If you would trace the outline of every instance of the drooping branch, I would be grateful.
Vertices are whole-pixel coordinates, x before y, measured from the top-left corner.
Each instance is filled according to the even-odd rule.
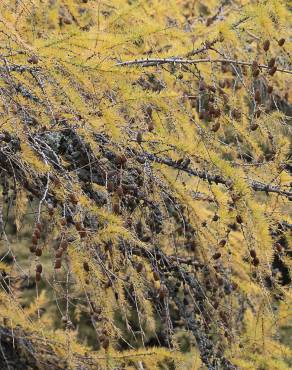
[[[210,314],[209,310],[205,308],[205,303],[204,302],[207,298],[204,288],[196,277],[196,275],[187,272],[182,265],[182,259],[177,256],[169,256],[164,253],[158,248],[156,248],[149,250],[138,248],[131,248],[131,253],[140,256],[142,255],[149,260],[150,264],[156,268],[162,281],[167,288],[168,294],[174,301],[181,315],[184,319],[185,327],[192,332],[196,340],[200,352],[201,358],[209,370],[214,370],[223,366],[225,369],[234,370],[238,369],[237,366],[233,365],[218,349],[206,334],[204,327],[204,322],[207,321]],[[193,310],[186,310],[183,298],[177,294],[177,289],[169,279],[165,278],[165,274],[170,272],[177,274],[188,288],[194,301],[194,309],[199,310],[200,311],[203,319],[194,318],[193,314]],[[199,270],[205,266],[194,260],[191,263],[185,263],[194,265],[195,270]],[[160,267],[157,264],[156,260],[158,257],[161,262]],[[227,285],[232,283],[228,279],[224,279]],[[122,248],[126,249],[127,248],[124,244]]]

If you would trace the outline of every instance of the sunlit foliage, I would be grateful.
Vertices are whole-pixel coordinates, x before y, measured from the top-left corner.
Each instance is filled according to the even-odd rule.
[[[2,0],[0,7],[0,139],[1,207],[0,211],[1,285],[0,296],[2,364],[9,369],[18,366],[51,369],[288,369],[292,364],[292,352],[289,342],[291,295],[291,203],[292,199],[291,126],[292,106],[288,103],[291,83],[291,13],[286,1],[274,0],[261,1],[123,0]]]

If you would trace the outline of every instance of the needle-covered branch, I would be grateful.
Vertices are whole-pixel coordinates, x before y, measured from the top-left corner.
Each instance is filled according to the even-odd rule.
[[[226,179],[220,175],[213,174],[207,171],[192,168],[188,166],[187,167],[169,158],[164,157],[160,157],[150,153],[143,152],[142,158],[144,156],[149,160],[158,163],[164,164],[168,166],[179,170],[187,173],[190,175],[198,177],[211,183],[222,184],[226,185],[227,187],[231,187],[233,182],[232,178]],[[284,196],[288,197],[292,197],[292,191],[285,190],[275,185],[267,184],[255,180],[247,179],[246,180],[254,191],[260,191],[268,193],[275,193]]]
[[[289,98],[291,72],[287,31],[290,27],[286,1],[243,2],[174,0],[134,1],[120,0],[116,7],[109,1],[45,0],[17,5],[12,1],[4,1],[0,17],[0,258],[0,311],[2,317],[0,367],[30,367],[91,369],[126,368],[152,369],[205,368],[209,370],[276,367],[287,369],[285,344],[279,342],[277,330],[287,324],[288,288],[291,283],[290,242],[291,221],[288,212],[292,196],[290,163],[289,120],[292,110]]]
[[[154,58],[140,59],[128,61],[120,62],[115,65],[120,66],[134,66],[149,67],[162,65],[166,64],[183,65],[194,65],[204,63],[219,63],[239,65],[252,67],[254,63],[250,62],[231,59],[213,59],[209,58],[201,59],[188,59],[177,57],[172,57],[170,58]],[[277,72],[278,71],[283,73],[292,74],[292,71],[287,69],[281,68],[277,68]],[[262,64],[258,64],[258,68],[267,69],[272,69],[268,65]]]

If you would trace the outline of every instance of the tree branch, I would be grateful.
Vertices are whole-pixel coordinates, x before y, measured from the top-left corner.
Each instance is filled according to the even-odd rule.
[[[115,65],[119,66],[123,66],[140,65],[143,67],[148,67],[155,66],[172,63],[175,64],[189,64],[210,63],[226,63],[233,64],[251,66],[252,68],[253,63],[251,62],[241,61],[229,59],[208,59],[210,58],[202,59],[186,59],[178,57],[174,57],[172,58],[159,58],[139,59],[130,61],[120,62]],[[292,74],[292,71],[280,68],[277,68],[277,71],[288,74]],[[269,65],[259,64],[258,67],[265,69],[270,69]]]
[[[219,175],[212,174],[206,171],[195,169],[190,168],[178,163],[174,161],[169,158],[162,158],[150,153],[144,152],[143,155],[149,160],[158,163],[164,164],[168,166],[182,171],[194,176],[198,177],[211,183],[222,184],[228,186],[232,186],[232,179],[226,179]],[[277,186],[260,182],[255,180],[251,180],[247,179],[247,180],[251,187],[255,191],[263,191],[267,193],[274,193],[288,197],[292,197],[292,191],[284,190]]]

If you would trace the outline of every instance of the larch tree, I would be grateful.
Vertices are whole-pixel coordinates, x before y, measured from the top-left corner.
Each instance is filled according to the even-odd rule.
[[[291,155],[291,125],[292,107],[288,100],[291,83],[291,4],[283,0],[140,0],[2,0],[0,6],[0,253],[0,368],[5,369],[237,369],[285,370],[292,367],[291,330],[291,229],[292,172]]]

